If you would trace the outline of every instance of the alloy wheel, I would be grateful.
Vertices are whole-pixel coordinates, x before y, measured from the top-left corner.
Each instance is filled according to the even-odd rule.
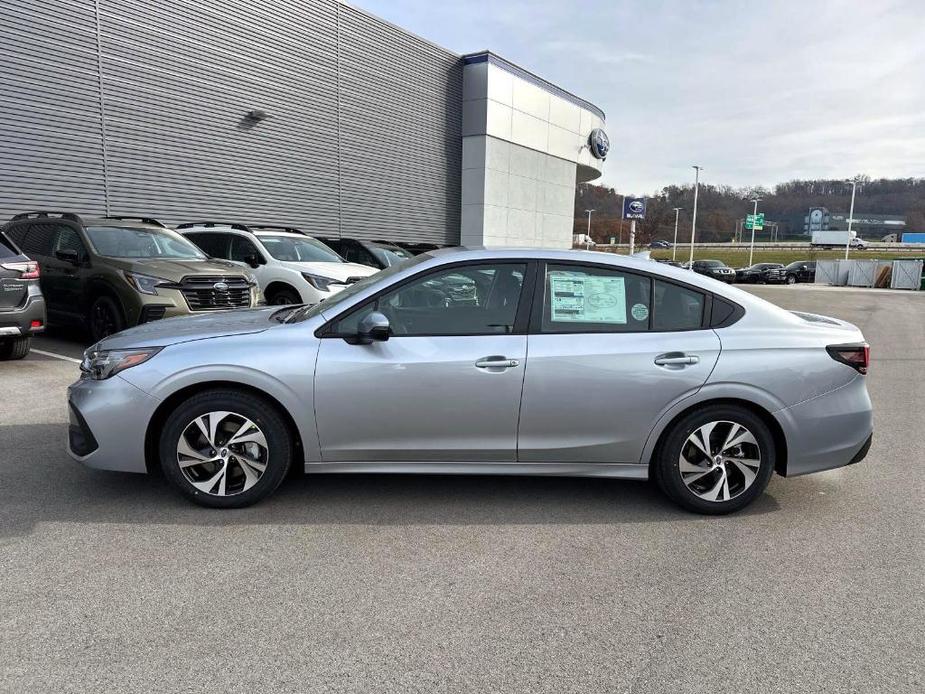
[[[679,459],[679,471],[683,482],[689,491],[704,500],[714,502],[724,502],[735,498],[750,488],[755,481],[761,464],[761,453],[756,437],[745,427],[733,421],[712,421],[701,426],[691,433],[681,448]]]
[[[188,482],[200,492],[214,496],[230,496],[247,491],[260,480],[267,468],[269,453],[266,437],[257,425],[242,415],[227,411],[213,411],[196,417],[183,430],[177,444],[177,463]]]
[[[93,335],[99,339],[110,336],[116,332],[116,319],[109,307],[105,304],[98,302],[93,307],[91,316]]]

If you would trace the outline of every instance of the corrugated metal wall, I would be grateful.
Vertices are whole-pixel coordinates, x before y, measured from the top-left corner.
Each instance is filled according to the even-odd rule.
[[[19,0],[0,0],[0,39],[3,45],[0,115],[4,155],[0,161],[0,220],[25,209],[64,208],[86,213],[104,213],[107,197],[111,214],[152,214],[170,222],[206,219],[295,224],[313,232],[458,244],[460,213],[462,66],[457,56],[336,0]],[[251,109],[264,110],[269,118],[254,125],[243,117]]]

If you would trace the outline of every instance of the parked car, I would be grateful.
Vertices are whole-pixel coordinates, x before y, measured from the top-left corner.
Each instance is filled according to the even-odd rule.
[[[656,259],[656,262],[662,263],[670,266],[679,268],[683,267],[682,264],[677,262],[673,260],[665,259]]]
[[[293,227],[267,226],[249,226],[233,223],[208,222],[178,224],[177,229],[211,257],[243,262],[250,267],[268,304],[276,305],[299,304],[314,304],[327,298],[358,279],[373,274],[376,270],[365,265],[348,263],[328,246]]]
[[[255,278],[240,264],[210,259],[183,236],[151,218],[123,217],[82,218],[71,212],[41,212],[17,214],[5,227],[6,234],[40,265],[40,282],[47,306],[49,323],[85,325],[94,341],[132,326],[168,317],[225,309],[255,307],[260,297]]]
[[[670,242],[663,240],[656,240],[651,242],[648,246],[651,249],[667,249],[672,247],[672,244]]]
[[[442,247],[436,244],[425,242],[397,242],[394,244],[408,251],[412,254],[415,255],[440,249]],[[379,243],[385,243],[392,246],[389,242],[382,241]]]
[[[388,268],[406,259],[414,257],[414,253],[389,242],[377,241],[369,241],[352,238],[342,238],[326,236],[318,236],[317,238],[332,248],[347,261],[379,269]]]
[[[795,284],[801,282],[815,282],[816,261],[796,261],[786,266],[768,271],[766,281],[770,283],[778,283]]]
[[[770,270],[782,268],[784,264],[778,263],[757,263],[750,266],[736,269],[735,272],[735,281],[741,283],[766,283],[768,280],[768,274]]]
[[[735,271],[726,265],[722,261],[706,259],[707,260],[695,260],[691,266],[689,263],[685,265],[689,267],[696,273],[707,276],[724,282],[731,283],[735,280]]]
[[[85,352],[79,381],[69,387],[69,454],[92,468],[141,472],[159,464],[170,483],[197,504],[222,508],[246,506],[273,493],[294,464],[308,472],[586,475],[644,479],[651,475],[669,497],[686,508],[711,515],[741,509],[762,493],[774,471],[788,477],[852,464],[864,458],[872,437],[872,412],[865,381],[870,352],[858,328],[841,320],[787,311],[742,291],[666,265],[613,254],[544,250],[450,249],[414,258],[359,281],[313,307],[268,308],[145,325],[106,339]],[[475,296],[455,302],[452,295],[463,285],[474,288]]]
[[[37,263],[24,255],[14,242],[0,230],[0,360],[22,359],[29,353],[32,335],[44,330],[46,315],[45,303],[39,284],[40,269]]]

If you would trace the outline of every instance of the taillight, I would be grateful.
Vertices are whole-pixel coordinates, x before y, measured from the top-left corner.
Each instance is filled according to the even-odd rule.
[[[832,358],[853,368],[862,374],[867,374],[870,360],[870,349],[868,344],[864,343],[860,344],[838,345],[831,345],[826,347],[827,351]]]
[[[38,263],[33,261],[25,261],[27,262],[6,263],[1,265],[4,269],[21,272],[20,279],[26,280],[31,279],[38,279],[40,275],[40,272]]]

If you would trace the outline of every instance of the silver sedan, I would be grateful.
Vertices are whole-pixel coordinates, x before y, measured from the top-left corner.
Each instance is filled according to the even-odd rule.
[[[590,476],[654,480],[667,496],[689,510],[719,515],[740,509],[762,494],[773,472],[789,477],[856,463],[866,455],[872,437],[872,413],[866,385],[869,349],[857,327],[834,318],[790,312],[710,278],[654,262],[610,254],[566,251],[455,249],[420,255],[356,283],[320,304],[219,313],[154,322],[108,337],[86,351],[80,380],[69,388],[69,452],[88,467],[143,473],[158,465],[180,492],[201,505],[224,508],[245,506],[272,494],[294,464],[310,473],[366,472]]]

